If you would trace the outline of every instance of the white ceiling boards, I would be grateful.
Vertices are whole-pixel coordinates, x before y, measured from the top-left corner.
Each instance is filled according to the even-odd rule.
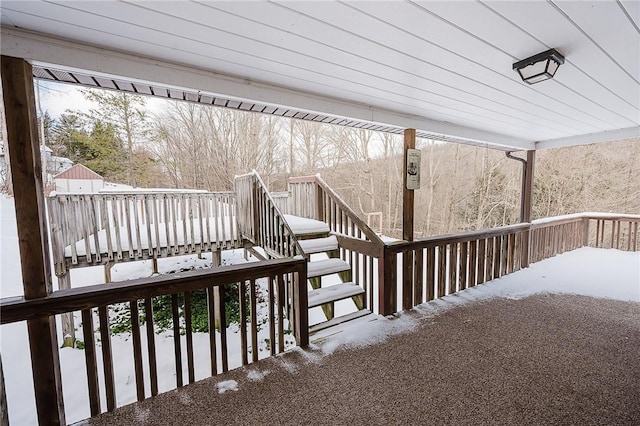
[[[567,144],[608,140],[613,136],[640,136],[640,8],[637,1],[425,2],[230,1],[226,2],[23,2],[1,1],[2,54],[26,58],[36,66],[39,77],[167,96],[313,120],[400,133],[403,128],[416,128],[419,135],[486,144],[504,149],[529,149]],[[529,86],[512,69],[512,63],[554,47],[566,58],[553,79]]]

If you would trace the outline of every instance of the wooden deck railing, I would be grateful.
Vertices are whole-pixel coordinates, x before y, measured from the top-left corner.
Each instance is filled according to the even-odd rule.
[[[289,214],[322,221],[328,224],[331,231],[335,234],[340,246],[340,257],[351,265],[353,282],[365,290],[364,301],[365,307],[373,311],[375,307],[377,287],[379,279],[378,259],[382,258],[384,250],[384,242],[341,198],[320,176],[321,175],[289,178],[289,189],[290,197],[288,201]]]
[[[524,236],[529,227],[528,223],[485,230],[419,239],[412,242],[401,241],[385,245],[384,263],[382,268],[384,275],[380,291],[380,312],[386,314],[395,312],[400,309],[410,309],[414,306],[485,282],[519,270],[522,266]],[[400,301],[395,297],[400,293]]]
[[[77,194],[59,194],[47,199],[50,221],[53,258],[56,274],[63,275],[71,267],[99,265],[114,261],[153,259],[175,255],[192,254],[241,247],[242,243],[237,228],[235,194],[231,192],[208,193],[204,192],[159,192],[133,193]]]
[[[242,236],[264,250],[268,256],[275,258],[290,257],[304,254],[294,234],[285,219],[281,211],[258,174],[254,172],[236,177],[235,181],[238,207],[239,213],[238,220],[240,232]]]
[[[152,298],[169,295],[171,299],[175,368],[175,388],[195,381],[194,349],[192,326],[192,293],[205,290],[208,301],[209,335],[209,362],[205,369],[205,377],[229,370],[227,335],[227,325],[225,321],[225,291],[238,291],[240,315],[240,352],[242,365],[258,361],[258,325],[268,326],[271,345],[271,355],[285,349],[285,319],[292,326],[297,344],[304,347],[308,343],[306,264],[303,259],[281,259],[255,263],[222,267],[210,270],[201,270],[156,277],[56,291],[47,297],[26,300],[21,297],[0,299],[0,320],[4,324],[77,311],[81,311],[90,413],[94,416],[105,410],[100,399],[106,396],[106,411],[116,409],[115,365],[111,345],[111,335],[109,321],[109,305],[126,302],[130,311],[135,378],[138,402],[158,393],[158,354],[156,350]],[[256,282],[266,278],[266,293],[261,296],[268,304],[268,319],[257,317],[258,296]],[[148,368],[143,368],[143,348],[147,348]],[[218,332],[214,331],[215,310],[221,313],[218,317]],[[187,375],[183,377],[183,358],[186,354]],[[31,357],[36,363],[42,354],[32,352]],[[99,374],[103,377],[104,387],[99,387]],[[80,368],[68,374],[83,374]],[[50,391],[55,395],[55,386],[52,382]],[[186,336],[186,344],[182,341],[181,334]],[[148,372],[147,383],[145,387],[145,372]],[[97,310],[98,321],[93,320]],[[120,405],[130,402],[119,400]],[[60,369],[59,363],[53,368]]]
[[[525,265],[543,260],[571,250],[586,246],[635,251],[640,250],[639,231],[640,215],[624,215],[593,213],[583,213],[542,219],[532,222],[479,231],[420,239],[412,242],[400,241],[386,245],[380,271],[379,313],[389,314],[402,309],[410,309],[418,304],[468,288],[519,270]]]
[[[584,246],[603,248],[611,248],[629,251],[640,251],[639,232],[640,215],[621,215],[602,213],[582,213],[578,214],[561,216],[533,221],[531,227],[531,262],[535,262]]]

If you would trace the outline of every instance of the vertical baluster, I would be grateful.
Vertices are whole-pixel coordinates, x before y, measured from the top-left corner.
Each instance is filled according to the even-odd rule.
[[[427,247],[426,272],[426,300],[427,302],[434,299],[435,295],[435,275],[436,271],[435,254],[435,247],[431,246]]]
[[[368,308],[373,312],[374,302],[373,279],[374,281],[374,261],[373,257],[367,256],[363,256],[363,266],[366,271],[366,266],[365,264],[368,258],[369,272],[364,281],[364,285],[369,288],[369,304]]]
[[[437,295],[439,299],[445,295],[446,287],[446,270],[447,266],[446,257],[447,259],[446,250],[446,245],[438,245],[438,288]]]
[[[504,235],[500,237],[501,243],[501,249],[500,276],[504,276],[508,273],[509,249],[509,235]]]
[[[238,289],[239,293],[240,313],[240,331],[241,349],[242,365],[244,366],[248,364],[248,358],[247,335],[247,310],[246,283],[244,280],[239,283],[239,287]]]
[[[454,294],[457,290],[457,265],[458,247],[458,243],[453,243],[448,245],[448,274],[449,278],[448,289],[448,294]]]
[[[174,351],[175,361],[176,383],[176,387],[183,387],[183,381],[182,356],[180,337],[179,302],[178,293],[171,294],[173,329]]]
[[[516,236],[516,232],[509,234],[508,239],[508,245],[509,249],[508,258],[508,262],[507,273],[511,273],[515,272],[516,268],[515,267],[515,254]]]
[[[268,294],[269,308],[268,312],[269,322],[269,333],[271,354],[272,356],[276,354],[275,341],[275,316],[274,307],[275,303],[274,286],[274,277],[268,277]]]
[[[96,416],[101,412],[100,403],[98,372],[96,358],[96,351],[94,335],[93,313],[91,309],[87,309],[82,311],[83,334],[85,347],[84,351],[85,355],[88,389],[90,410],[91,416]]]
[[[218,291],[216,296],[218,305],[218,310],[220,314],[219,323],[220,321],[220,347],[222,368],[222,372],[228,371],[228,358],[227,335],[226,310],[225,299],[226,287],[222,285],[217,287]]]
[[[119,202],[117,197],[113,196],[111,200],[112,200],[112,204],[114,224],[113,225],[115,233],[116,243],[117,259],[120,260],[123,258],[122,249],[121,235],[120,222],[119,218],[118,211],[122,209]]]
[[[284,315],[285,293],[285,288],[283,278],[285,278],[281,275],[277,275],[277,312],[278,334],[278,352],[283,352],[285,344],[284,333]]]
[[[157,366],[155,344],[155,335],[153,315],[152,298],[145,298],[145,315],[146,331],[149,366],[149,370],[151,389],[151,396],[157,396],[158,392]]]
[[[184,307],[185,329],[187,356],[188,379],[190,384],[191,383],[195,382],[194,351],[193,348],[192,312],[191,299],[192,294],[189,290],[184,293]]]
[[[142,402],[145,398],[144,377],[142,362],[142,356],[141,337],[139,321],[139,313],[136,299],[135,301],[130,301],[131,321],[133,348],[134,365],[137,396],[137,400]]]
[[[486,261],[486,239],[478,239],[477,262],[477,284],[483,284],[486,280],[486,273],[485,269]]]
[[[473,240],[469,242],[469,246],[468,253],[469,251],[468,270],[468,287],[474,287],[477,283],[476,270],[477,272],[477,248],[478,240]]]
[[[102,350],[103,366],[103,370],[105,385],[105,389],[107,404],[107,411],[113,411],[116,407],[116,397],[114,377],[112,353],[111,347],[110,330],[108,315],[108,306],[102,306],[98,308],[100,328],[100,333]]]
[[[250,285],[250,310],[251,318],[250,316],[251,326],[251,336],[252,358],[253,363],[258,361],[258,342],[257,311],[257,306],[256,283],[254,278],[249,281]]]
[[[207,287],[207,305],[208,315],[209,337],[210,355],[211,375],[213,376],[217,375],[217,350],[215,322],[215,306],[214,287]]]
[[[493,238],[494,243],[493,262],[493,279],[500,278],[502,253],[503,249],[502,244],[502,240],[501,236],[497,236]]]
[[[468,260],[467,258],[468,244],[465,240],[465,242],[460,243],[459,266],[458,276],[459,282],[459,287],[461,291],[467,288],[467,264]]]
[[[415,258],[414,275],[414,289],[413,302],[414,306],[422,303],[423,301],[424,288],[423,273],[423,249],[420,248],[415,251],[414,258]]]
[[[487,271],[487,280],[490,281],[495,278],[494,272],[495,270],[494,266],[495,262],[495,238],[492,237],[487,239],[487,263],[486,267]]]

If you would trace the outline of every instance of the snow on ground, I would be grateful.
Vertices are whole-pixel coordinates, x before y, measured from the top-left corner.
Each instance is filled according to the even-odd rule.
[[[338,349],[370,345],[383,341],[392,334],[411,331],[418,323],[415,313],[430,317],[457,306],[495,298],[521,299],[536,294],[572,294],[640,303],[640,252],[628,252],[612,249],[601,249],[585,247],[533,264],[528,268],[481,285],[417,306],[411,315],[401,313],[391,318],[367,317],[345,325],[340,333],[330,329],[313,337],[320,342],[315,348],[327,355]]]
[[[17,425],[37,424],[26,323],[22,322],[0,326],[0,350],[5,377],[10,423]],[[0,297],[19,296],[23,294],[13,198],[0,197]],[[74,423],[90,416],[88,401],[84,350],[63,347],[60,351],[60,361],[67,423]],[[114,361],[117,407],[136,401],[135,375],[132,340],[129,333],[113,334],[111,341]],[[175,368],[172,331],[165,331],[155,336],[159,390],[163,392],[175,388]],[[206,253],[199,259],[197,255],[158,259],[158,269],[160,274],[211,266],[211,253]],[[203,348],[194,352],[194,358],[196,381],[210,375],[209,336],[204,333],[193,333],[194,348]],[[112,267],[112,280],[119,281],[150,276],[152,271],[151,261],[118,263]],[[104,268],[99,266],[71,270],[72,286],[77,287],[104,283]],[[229,369],[241,367],[239,326],[232,323],[227,330]],[[269,329],[265,326],[258,333],[259,359],[270,357]],[[245,262],[242,249],[222,252],[222,264],[234,264]],[[145,371],[145,388],[149,391],[148,356],[146,348],[146,329],[142,326],[141,331],[143,346],[143,367]],[[186,360],[186,337],[181,335],[183,378],[187,379]],[[262,302],[262,312],[258,311],[258,323],[266,323],[268,315],[266,302]],[[293,335],[285,335],[286,348],[294,346]],[[102,354],[98,347],[96,354],[98,366],[102,366]],[[62,342],[60,321],[58,316],[58,340]],[[266,280],[258,280],[262,290],[266,289]],[[216,331],[217,347],[221,347],[220,334]],[[80,315],[75,312],[76,325],[81,324]],[[104,379],[99,373],[100,387],[104,390]],[[77,337],[82,340],[82,328],[78,326]],[[102,391],[102,407],[106,407],[106,397]],[[218,352],[218,365],[221,366],[221,354]],[[286,321],[283,327],[288,328]]]
[[[220,394],[230,391],[238,391],[239,387],[238,386],[238,382],[234,380],[224,380],[226,381],[221,381],[216,384],[217,389]]]

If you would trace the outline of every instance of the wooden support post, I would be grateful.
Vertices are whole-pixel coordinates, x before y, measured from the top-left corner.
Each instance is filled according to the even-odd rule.
[[[8,408],[6,396],[6,393],[4,377],[1,353],[0,356],[0,426],[9,426],[8,413]]]
[[[535,163],[535,151],[530,149],[527,153],[527,159],[523,177],[523,191],[521,195],[521,202],[522,204],[521,215],[522,213],[521,222],[527,223],[531,221],[531,216],[533,193],[534,167]],[[530,262],[530,231],[526,230],[523,234],[522,261],[522,268],[528,267]]]
[[[294,331],[297,345],[303,347],[308,346],[309,342],[308,300],[307,277],[307,265],[305,263],[301,272],[294,274],[294,311],[295,315],[294,320],[295,329]],[[253,351],[257,353],[256,349]]]
[[[397,274],[396,270],[397,264],[396,257],[396,253],[389,252],[385,246],[382,257],[378,259],[378,269],[379,305],[379,315],[390,315],[396,312],[397,303],[396,302],[396,296],[397,292],[396,281]]]
[[[0,59],[2,84],[7,130],[7,139],[12,175],[21,266],[25,299],[33,299],[47,296],[52,290],[42,177],[42,166],[38,138],[32,66],[23,59],[4,56]],[[39,424],[65,424],[55,318],[51,317],[40,317],[27,321],[35,397]]]
[[[414,191],[407,189],[407,157],[408,149],[415,149],[416,135],[415,129],[406,129],[404,132],[404,163],[403,168],[404,172],[403,177],[403,239],[407,241],[413,241],[414,233]]]
[[[404,172],[403,177],[403,239],[407,241],[413,241],[414,237],[414,191],[407,188],[407,177],[408,173],[407,164],[408,149],[415,149],[416,137],[416,129],[405,129],[404,134],[404,163],[403,168]],[[413,308],[413,282],[414,252],[410,250],[403,253],[403,262],[402,297],[403,309],[406,310]]]

